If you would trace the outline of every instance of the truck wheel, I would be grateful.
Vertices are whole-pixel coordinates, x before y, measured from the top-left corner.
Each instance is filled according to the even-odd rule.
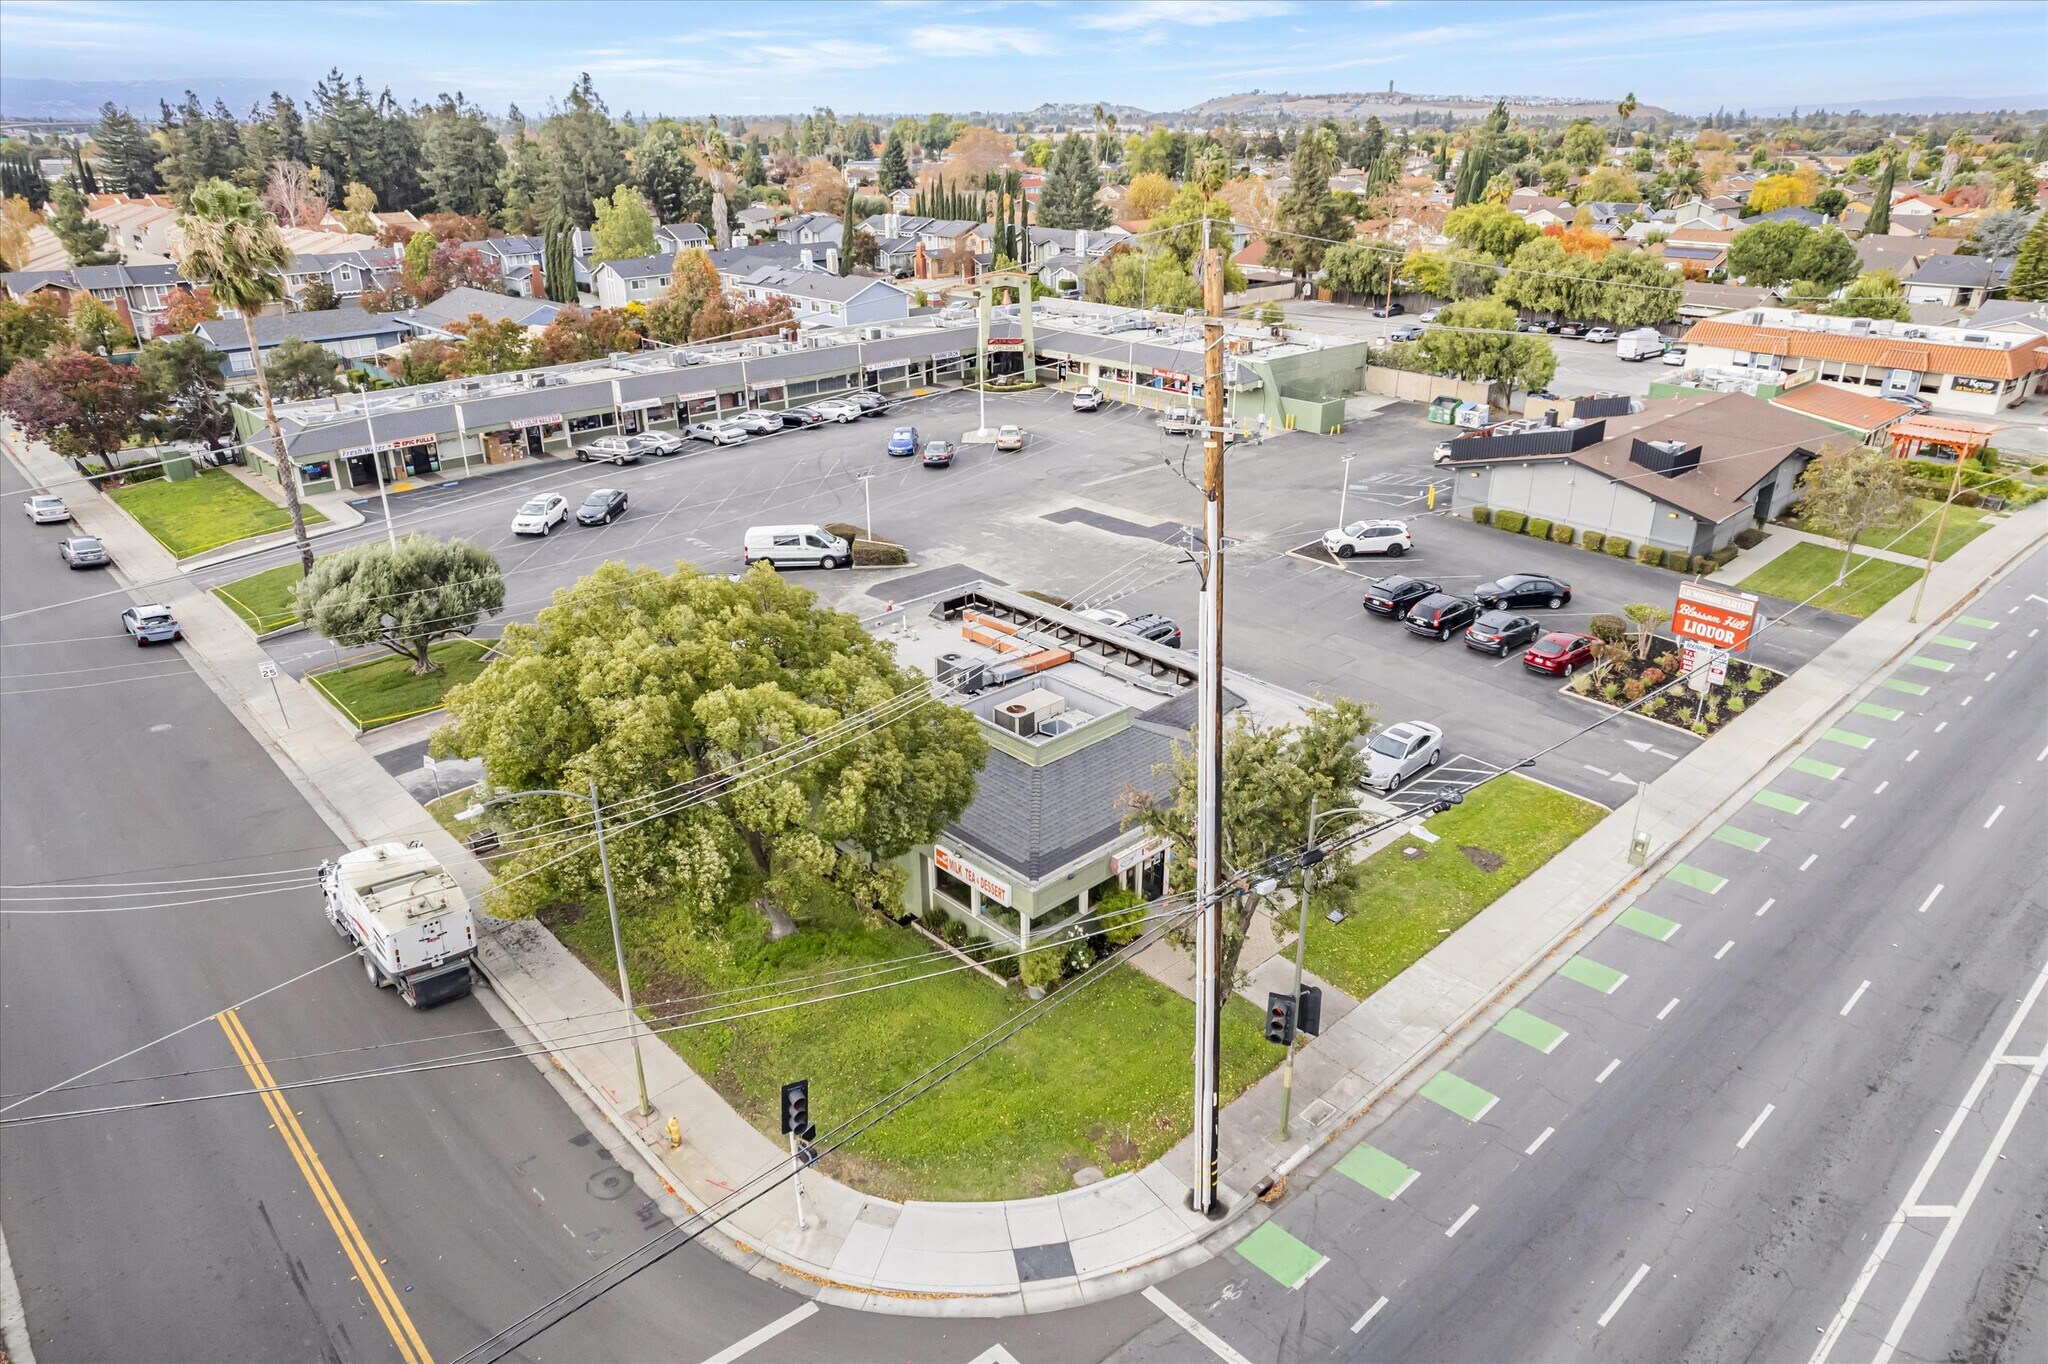
[[[370,982],[378,988],[383,988],[390,984],[379,970],[374,960],[365,951],[363,958],[366,974]]]

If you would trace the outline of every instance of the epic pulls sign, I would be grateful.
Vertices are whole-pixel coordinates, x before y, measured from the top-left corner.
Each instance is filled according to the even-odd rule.
[[[1745,651],[1755,625],[1758,599],[1753,596],[1723,591],[1701,583],[1688,582],[1680,584],[1672,621],[1672,632],[1680,641],[1695,641],[1729,651]]]
[[[933,862],[939,869],[976,888],[984,895],[1006,906],[1011,905],[1011,888],[1009,884],[986,872],[941,845],[934,845]]]

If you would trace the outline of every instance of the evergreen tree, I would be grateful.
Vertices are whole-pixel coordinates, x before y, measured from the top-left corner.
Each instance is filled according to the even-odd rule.
[[[0,153],[0,198],[23,198],[31,209],[40,210],[49,200],[50,188],[37,163],[24,150],[10,150]]]
[[[88,266],[120,263],[118,253],[106,249],[108,226],[85,217],[86,200],[81,190],[67,182],[58,184],[50,193],[51,214],[47,223],[68,254],[73,266]]]
[[[578,301],[578,290],[574,267],[572,226],[566,217],[558,213],[547,224],[544,241],[543,274],[546,298],[557,303],[574,304]]]
[[[594,222],[596,203],[629,180],[629,170],[620,136],[586,72],[571,89],[564,107],[541,125],[539,139],[558,199],[579,226]]]
[[[898,189],[909,188],[913,183],[906,146],[900,133],[892,131],[885,146],[879,168],[879,185],[885,195],[892,194]]]
[[[420,160],[419,179],[426,196],[436,210],[466,216],[491,216],[502,204],[499,181],[508,159],[481,110],[445,93],[434,106],[423,107],[417,116]]]
[[[101,153],[101,163],[110,186],[128,195],[150,194],[162,188],[162,182],[158,170],[158,149],[147,127],[125,110],[110,102],[102,105],[100,121],[93,134]]]
[[[1351,218],[1330,188],[1330,177],[1336,172],[1338,155],[1335,136],[1326,128],[1308,131],[1298,140],[1291,167],[1293,182],[1276,209],[1276,225],[1289,235],[1276,235],[1269,243],[1269,263],[1290,270],[1298,280],[1307,278],[1318,270],[1331,243],[1348,240],[1352,231]]]
[[[749,138],[739,161],[736,172],[743,185],[755,187],[765,184],[767,178],[766,163],[761,144],[758,139]]]
[[[2048,301],[2048,215],[2042,215],[2029,231],[2018,249],[2007,289],[2008,297],[2030,301]]]
[[[1087,139],[1076,135],[1062,139],[1054,154],[1051,169],[1040,195],[1039,216],[1042,226],[1070,230],[1100,230],[1108,225],[1108,209],[1099,202],[1100,180]]]
[[[1864,236],[1883,236],[1889,233],[1892,196],[1896,179],[1896,156],[1888,152],[1872,197],[1872,206],[1864,230]]]

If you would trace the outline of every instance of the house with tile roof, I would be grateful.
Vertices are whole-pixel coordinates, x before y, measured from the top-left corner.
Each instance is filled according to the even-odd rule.
[[[1920,397],[1937,410],[1967,415],[1993,415],[2038,391],[2048,391],[2048,339],[2022,333],[1810,314],[1782,308],[1757,308],[1696,322],[1684,336],[1689,366],[1737,370],[1766,382],[1812,369],[1820,381],[1860,391]]]
[[[1810,381],[1787,389],[1769,399],[1772,405],[1833,426],[1863,444],[1880,445],[1885,432],[1912,414],[1909,407],[1869,393],[1858,392],[1833,385]]]
[[[1702,558],[1730,545],[1742,531],[1766,522],[1795,498],[1798,476],[1812,458],[1842,434],[1828,424],[1743,393],[1716,392],[1649,400],[1640,412],[1572,422],[1499,436],[1474,433],[1451,441],[1451,456],[1444,461],[1458,510],[1511,511],[1614,539]]]

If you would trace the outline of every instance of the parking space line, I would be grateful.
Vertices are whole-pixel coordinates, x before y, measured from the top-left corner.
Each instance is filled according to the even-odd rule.
[[[1803,757],[1794,760],[1790,765],[1792,769],[1830,781],[1837,779],[1845,769],[1840,766],[1809,758]]]
[[[1620,1058],[1613,1058],[1595,1078],[1595,1084],[1603,1084],[1619,1066]]]
[[[1789,796],[1767,789],[1758,792],[1753,798],[1754,803],[1792,815],[1801,814],[1808,806],[1809,802],[1803,799]]]
[[[1887,678],[1880,685],[1888,689],[1915,696],[1924,696],[1931,690],[1927,685],[1915,683],[1894,678]]]
[[[1382,1295],[1350,1328],[1351,1333],[1355,1334],[1363,1330],[1387,1304],[1388,1299]]]
[[[1251,1364],[1248,1360],[1169,1298],[1155,1286],[1149,1286],[1142,1290],[1143,1296],[1178,1326],[1227,1364]]]
[[[1737,1144],[1737,1150],[1745,1149],[1751,1140],[1774,1111],[1774,1105],[1767,1103],[1762,1111],[1745,1132]]]
[[[1821,737],[1827,740],[1860,750],[1867,750],[1875,741],[1873,737],[1838,728],[1829,728]]]
[[[1735,944],[1734,940],[1726,940],[1723,945],[1714,955],[1714,960],[1720,960],[1732,949]]]
[[[1967,651],[1973,651],[1977,646],[1975,641],[1948,635],[1937,635],[1932,638],[1934,643]]]
[[[1554,1133],[1556,1129],[1552,1127],[1546,1127],[1543,1131],[1525,1150],[1525,1156],[1533,1156],[1536,1152]]]
[[[1444,1235],[1448,1238],[1456,1235],[1478,1210],[1478,1205],[1474,1204],[1469,1206],[1445,1231]]]
[[[1897,721],[1903,713],[1901,710],[1868,702],[1860,702],[1853,708],[1854,713],[1887,721]]]
[[[1627,1300],[1649,1271],[1650,1266],[1641,1263],[1608,1307],[1596,1321],[1596,1328],[1605,1328],[1618,1313]]]
[[[1678,997],[1673,997],[1656,1015],[1657,1021],[1663,1021],[1681,1002]]]
[[[1929,893],[1918,908],[1917,912],[1924,914],[1944,888],[1943,883],[1937,883]]]
[[[731,1364],[756,1348],[811,1317],[820,1310],[815,1302],[808,1302],[783,1316],[767,1324],[730,1346],[705,1360],[703,1364]]]
[[[1839,1011],[1839,1016],[1846,1017],[1867,990],[1872,982],[1868,980],[1863,980]]]
[[[1904,660],[1907,665],[1941,673],[1945,673],[1953,670],[1954,664],[1943,660],[1928,658],[1916,655]]]
[[[1292,1235],[1274,1221],[1267,1221],[1241,1240],[1234,1248],[1241,1257],[1291,1291],[1298,1289],[1327,1263],[1327,1257]]]

